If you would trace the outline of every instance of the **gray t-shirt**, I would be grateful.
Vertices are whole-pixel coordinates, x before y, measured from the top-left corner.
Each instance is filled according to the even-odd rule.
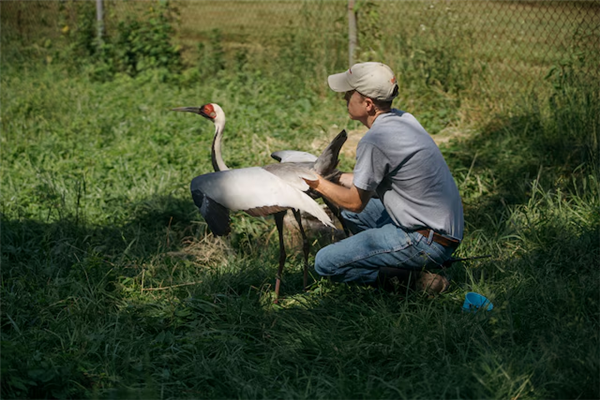
[[[357,147],[356,164],[354,170],[354,186],[367,191],[376,191],[394,222],[399,226],[410,231],[426,227],[460,240],[463,236],[464,221],[462,204],[459,192],[449,169],[437,145],[412,114],[395,109],[390,112],[379,115],[369,130],[360,141]]]

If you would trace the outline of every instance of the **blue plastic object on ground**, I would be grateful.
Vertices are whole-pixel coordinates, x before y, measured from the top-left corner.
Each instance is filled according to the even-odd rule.
[[[463,304],[463,311],[476,312],[480,309],[483,309],[489,311],[493,309],[493,304],[484,296],[474,292],[470,292],[466,294],[465,300]]]

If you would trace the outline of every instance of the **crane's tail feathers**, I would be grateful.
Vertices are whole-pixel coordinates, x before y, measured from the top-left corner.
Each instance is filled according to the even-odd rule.
[[[329,227],[336,228],[329,216],[318,203],[311,198],[307,194],[303,193],[301,194],[310,200],[310,202],[305,202],[305,206],[302,210],[312,215],[317,218],[320,222]]]

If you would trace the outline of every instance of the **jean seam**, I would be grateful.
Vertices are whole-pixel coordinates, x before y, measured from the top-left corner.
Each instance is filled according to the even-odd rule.
[[[369,252],[368,254],[356,257],[345,263],[339,264],[334,264],[334,268],[338,269],[354,263],[358,261],[361,261],[380,254],[391,253],[403,250],[413,245],[410,239],[405,245],[401,246],[396,246],[386,250],[380,250]]]
[[[413,244],[415,245],[419,243],[424,239],[426,240],[427,238],[421,234],[417,232],[413,232],[416,233],[418,235],[417,239]],[[411,238],[411,236],[408,237]],[[412,244],[412,239],[411,242]],[[407,233],[409,233],[408,231]]]

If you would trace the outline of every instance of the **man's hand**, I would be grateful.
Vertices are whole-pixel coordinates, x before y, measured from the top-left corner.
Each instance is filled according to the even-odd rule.
[[[323,179],[320,175],[316,174],[317,178],[316,180],[309,180],[305,178],[303,178],[310,188],[316,191],[318,191],[317,189],[319,186],[320,181]]]
[[[347,180],[352,178],[352,174],[344,174],[341,175],[340,184],[333,183],[325,179],[321,176],[317,174],[317,180],[312,180],[304,179],[310,188],[328,199],[334,203],[339,207],[355,212],[360,212],[366,205],[371,197],[371,193],[357,188],[357,187],[350,183],[349,187],[343,186],[344,183],[348,184]]]

